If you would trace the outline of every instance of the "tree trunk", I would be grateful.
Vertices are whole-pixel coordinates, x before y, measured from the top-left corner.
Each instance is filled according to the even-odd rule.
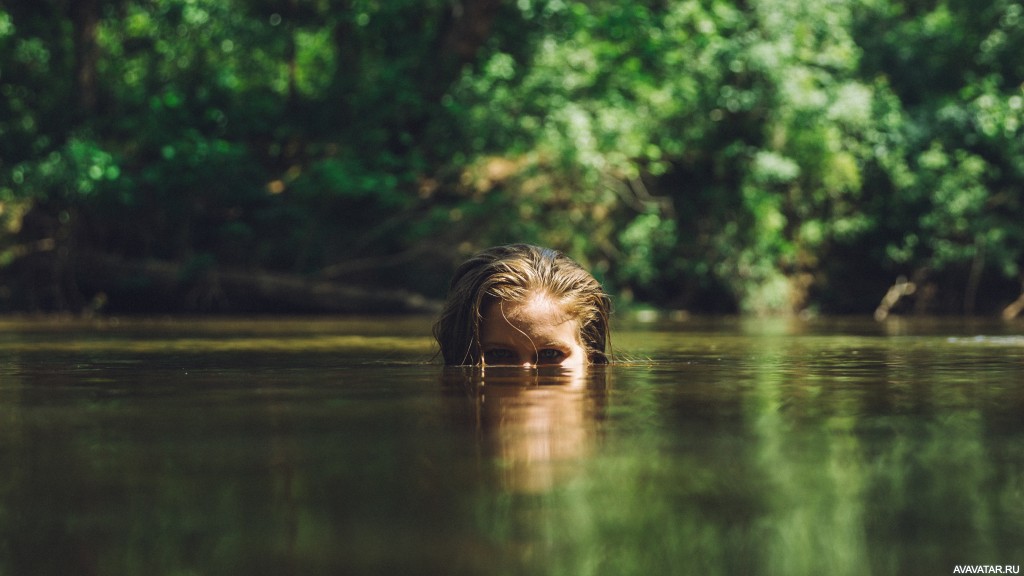
[[[74,54],[74,85],[77,98],[76,106],[80,114],[87,117],[96,111],[98,99],[98,84],[97,73],[99,58],[99,48],[97,37],[99,22],[99,0],[71,0],[70,5],[70,12],[73,28]]]
[[[452,9],[448,26],[444,33],[444,38],[443,42],[446,55],[453,58],[458,65],[469,63],[475,59],[477,52],[490,36],[495,21],[503,0],[457,0],[452,3]]]

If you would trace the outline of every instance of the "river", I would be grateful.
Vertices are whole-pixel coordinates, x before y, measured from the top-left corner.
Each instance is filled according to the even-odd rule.
[[[883,323],[854,319],[699,319],[618,323],[612,337],[617,363],[580,373],[444,369],[433,360],[428,318],[126,319],[2,321],[0,328],[0,575],[213,575],[406,574],[411,575],[950,574],[968,564],[1015,568],[1024,562],[1024,323],[897,318]]]

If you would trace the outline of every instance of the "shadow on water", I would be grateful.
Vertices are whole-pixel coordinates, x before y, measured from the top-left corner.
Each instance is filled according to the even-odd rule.
[[[625,326],[615,336],[625,362],[574,372],[515,368],[447,369],[430,363],[429,320],[303,320],[135,321],[113,324],[4,323],[0,342],[0,518],[0,574],[738,574],[946,574],[959,565],[1024,564],[1024,345],[1019,324],[706,321]]]

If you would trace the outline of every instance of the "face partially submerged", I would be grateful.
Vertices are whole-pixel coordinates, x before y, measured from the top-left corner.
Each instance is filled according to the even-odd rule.
[[[509,244],[483,250],[460,265],[453,275],[445,305],[432,329],[446,366],[465,366],[486,364],[578,366],[607,363],[610,300],[594,277],[577,263],[558,251],[527,244]],[[503,304],[491,306],[496,300]]]
[[[509,365],[531,367],[542,365],[554,365],[573,368],[588,364],[587,354],[580,341],[580,325],[578,320],[567,314],[558,303],[543,295],[533,293],[525,302],[515,303],[499,300],[490,303],[483,309],[480,327],[480,343],[484,365]]]

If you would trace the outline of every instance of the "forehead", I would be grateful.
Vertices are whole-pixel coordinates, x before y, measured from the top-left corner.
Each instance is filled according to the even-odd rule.
[[[480,334],[483,341],[528,337],[532,340],[560,341],[565,340],[574,341],[578,339],[579,325],[576,319],[566,311],[564,306],[547,295],[530,295],[524,302],[513,302],[496,300],[486,305],[482,311]]]
[[[510,319],[534,318],[548,318],[559,324],[572,319],[565,306],[547,293],[532,292],[522,302],[502,302],[502,309]]]

